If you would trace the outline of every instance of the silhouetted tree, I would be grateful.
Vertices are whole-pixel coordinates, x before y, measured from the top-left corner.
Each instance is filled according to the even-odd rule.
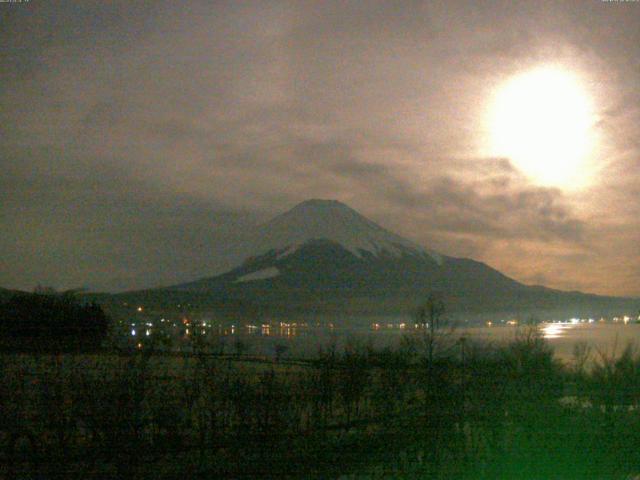
[[[72,292],[59,294],[47,293],[21,294],[15,295],[6,302],[0,305],[0,335],[10,349],[20,349],[54,351],[73,349],[90,349],[98,347],[106,337],[109,327],[109,319],[100,306],[94,303],[86,304],[79,302]]]
[[[248,346],[244,341],[239,338],[237,338],[234,343],[234,348],[236,357],[239,357],[243,355],[247,352],[248,348]]]
[[[275,345],[274,349],[276,362],[279,362],[284,354],[286,353],[289,347],[287,345],[280,343],[279,343]]]
[[[416,321],[423,329],[423,339],[427,362],[432,365],[439,340],[442,335],[442,330],[445,325],[444,312],[445,314],[445,304],[440,296],[432,293],[428,297],[425,303],[419,306],[416,312]]]

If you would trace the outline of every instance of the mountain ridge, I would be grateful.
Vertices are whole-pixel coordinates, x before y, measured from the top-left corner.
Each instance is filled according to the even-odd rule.
[[[165,289],[186,294],[192,292],[219,301],[230,301],[257,305],[259,309],[323,311],[329,309],[348,311],[408,312],[434,291],[445,298],[451,309],[474,312],[487,311],[535,311],[566,310],[576,313],[602,313],[625,303],[625,299],[556,290],[541,286],[528,286],[479,261],[442,255],[403,238],[381,227],[339,201],[313,199],[301,203],[266,223],[256,232],[254,254],[235,267],[222,274],[172,286]]]
[[[404,250],[411,250],[430,255],[439,262],[439,254],[387,230],[340,201],[328,199],[311,199],[302,202],[259,227],[256,233],[253,249],[259,254],[275,248],[288,248],[282,254],[291,253],[288,249],[294,249],[310,240],[325,239],[334,240],[359,257],[361,250],[379,253],[386,249],[389,253],[399,253]]]

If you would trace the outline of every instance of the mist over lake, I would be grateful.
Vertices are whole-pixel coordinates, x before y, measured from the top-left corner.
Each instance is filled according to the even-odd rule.
[[[250,353],[256,355],[273,356],[277,346],[286,346],[286,358],[309,358],[317,354],[318,350],[334,346],[338,349],[344,348],[345,344],[352,342],[377,348],[389,347],[396,348],[400,345],[404,337],[421,337],[422,331],[407,327],[405,323],[394,323],[392,318],[387,321],[379,320],[367,326],[354,327],[286,326],[288,327],[273,326],[250,329],[244,328],[224,328],[219,331],[218,341],[225,345],[228,352],[232,352],[234,343],[238,338],[245,342]],[[564,363],[573,363],[575,347],[584,343],[591,351],[590,360],[597,361],[606,358],[619,356],[629,344],[637,348],[640,344],[640,323],[614,323],[596,322],[590,323],[586,322],[569,322],[543,323],[534,327],[507,325],[478,326],[468,327],[461,325],[448,327],[443,335],[443,340],[453,345],[462,337],[473,343],[499,346],[514,341],[528,329],[535,328],[554,351],[555,357]]]

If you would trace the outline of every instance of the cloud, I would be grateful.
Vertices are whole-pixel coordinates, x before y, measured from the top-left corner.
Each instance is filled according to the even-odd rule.
[[[84,286],[108,290],[156,286],[219,273],[239,259],[234,246],[242,236],[259,218],[255,214],[159,187],[134,178],[108,164],[94,171],[56,172],[34,175],[32,168],[47,158],[31,158],[13,166],[10,177],[2,177],[0,184],[3,198],[0,213],[8,226],[0,240],[0,248],[3,252],[3,268],[0,274],[0,284],[28,289],[39,283],[65,288]]]
[[[274,215],[309,197],[339,198],[384,225],[444,253],[479,258],[521,279],[546,279],[554,286],[585,286],[597,292],[640,292],[638,243],[639,212],[638,75],[634,58],[640,57],[639,9],[632,5],[546,1],[542,4],[501,1],[482,6],[472,2],[292,2],[247,3],[194,1],[189,3],[106,2],[81,6],[34,2],[0,9],[3,16],[0,97],[0,188],[3,230],[11,232],[0,243],[13,259],[0,284],[22,286],[50,280],[71,286],[112,276],[131,280],[131,286],[151,285],[216,271],[227,264],[222,250],[248,225]],[[583,76],[597,104],[602,147],[595,160],[602,167],[596,183],[584,192],[572,193],[536,186],[522,177],[506,159],[486,158],[480,147],[486,131],[483,119],[488,98],[505,76],[547,61],[565,64]],[[74,257],[83,265],[72,273],[63,268]],[[617,271],[616,280],[605,280],[605,272]]]
[[[465,159],[466,167],[462,176],[454,174],[456,161],[450,161],[450,172],[442,168],[425,183],[416,184],[397,175],[390,166],[359,161],[344,147],[338,149],[340,155],[327,155],[329,149],[324,145],[322,158],[338,158],[328,162],[330,174],[342,177],[375,191],[378,199],[387,203],[395,209],[407,209],[413,214],[419,214],[432,232],[481,235],[487,238],[514,238],[548,240],[559,240],[577,244],[582,243],[585,226],[584,222],[573,214],[562,193],[557,189],[535,187],[522,181],[521,177],[505,159]]]

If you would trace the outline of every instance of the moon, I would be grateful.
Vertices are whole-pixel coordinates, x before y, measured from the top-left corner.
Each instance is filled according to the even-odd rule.
[[[592,100],[578,77],[569,70],[554,66],[544,66],[513,76],[496,92],[490,109],[489,126],[492,155],[510,158],[516,168],[535,184],[569,189],[582,186],[589,181],[591,172],[589,163],[595,140],[593,130],[594,118]]]

